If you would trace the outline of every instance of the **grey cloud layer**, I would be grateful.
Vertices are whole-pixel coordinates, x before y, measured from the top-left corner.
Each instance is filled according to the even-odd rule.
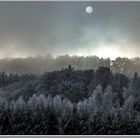
[[[15,56],[22,57],[38,55],[38,54],[43,55],[50,53],[55,56],[61,54],[72,54],[76,52],[90,49],[94,49],[98,48],[101,43],[108,45],[109,44],[116,44],[121,47],[124,46],[120,49],[126,50],[126,53],[131,56],[132,54],[135,56],[139,55],[140,47],[139,48],[140,40],[139,38],[140,34],[140,27],[139,29],[140,21],[140,2],[0,2],[0,57]],[[92,5],[94,8],[94,14],[88,16],[85,12],[85,6]]]

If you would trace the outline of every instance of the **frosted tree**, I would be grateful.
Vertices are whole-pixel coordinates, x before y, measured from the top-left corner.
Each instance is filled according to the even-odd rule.
[[[73,110],[73,103],[67,99],[63,99],[62,103],[63,109],[63,114],[62,115],[66,116],[67,115],[71,115]]]
[[[95,105],[95,100],[93,96],[91,98],[90,96],[87,100],[87,111],[91,113],[92,113],[96,112],[95,108],[96,110]]]
[[[133,116],[134,112],[134,99],[133,95],[131,95],[125,100],[122,114],[126,119],[130,118],[129,119]]]
[[[34,94],[29,100],[27,104],[28,107],[32,110],[33,110],[37,109],[38,105],[38,97]]]
[[[26,105],[25,100],[24,102],[23,96],[20,96],[14,104],[13,109],[16,110],[21,110],[25,109]]]
[[[53,101],[51,100],[53,100],[51,95],[48,95],[46,99],[46,106],[50,108],[54,107],[53,106]]]
[[[140,111],[140,102],[139,104],[140,96],[140,85],[139,87],[140,83],[140,79],[138,78],[134,78],[132,79],[131,79],[129,83],[128,88],[124,88],[123,95],[124,100],[127,100],[128,99],[130,95],[132,95],[134,99],[135,109],[138,111]]]
[[[45,96],[41,94],[41,95],[38,96],[38,108],[41,109],[47,108],[46,97]]]
[[[123,98],[126,99],[131,95],[135,96],[135,93],[136,89],[134,83],[133,85],[133,81],[130,81],[128,88],[124,87],[123,92]]]
[[[15,101],[13,100],[10,102],[9,109],[13,111],[14,109]]]
[[[102,106],[103,108],[102,104],[103,106],[103,95],[102,86],[100,85],[99,84],[93,92],[92,99],[92,100],[95,106],[95,108],[94,106],[95,111],[99,112],[97,111],[102,111]]]
[[[114,97],[113,101],[114,105],[113,103],[114,108],[120,108],[120,98],[118,93],[117,92],[113,92],[113,99]],[[121,94],[122,94],[122,93],[121,92]]]
[[[131,95],[125,100],[124,105],[124,109],[131,112],[132,110],[133,112],[134,104],[134,99],[133,95]]]
[[[106,90],[103,96],[103,105],[104,111],[106,114],[111,113],[112,113],[113,109],[113,96],[112,89],[109,85],[106,89]]]
[[[60,130],[61,134],[64,134],[65,127],[66,129],[72,119],[73,115],[73,103],[67,99],[63,99],[62,103],[63,107],[61,114],[61,119],[59,119],[61,126]]]
[[[85,100],[83,101],[79,101],[77,104],[77,110],[79,114],[80,115],[84,113],[87,113],[88,109],[87,110],[88,106],[87,108],[88,103],[87,102],[89,101]]]
[[[63,108],[62,104],[62,100],[60,96],[58,95],[56,95],[53,99],[53,106],[56,111],[62,111]]]

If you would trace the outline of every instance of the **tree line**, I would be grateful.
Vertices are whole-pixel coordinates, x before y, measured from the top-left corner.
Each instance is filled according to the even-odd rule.
[[[138,57],[134,58],[130,58],[130,59],[125,57],[123,58],[119,57],[114,60],[112,60],[108,58],[100,58],[96,56],[85,56],[87,57],[81,56],[68,56],[70,55],[59,56],[55,58],[54,59],[51,55],[47,55],[46,57],[39,56],[35,57],[21,58],[6,58],[0,59],[0,72],[11,73],[16,74],[14,73],[26,74],[24,73],[37,74],[43,74],[44,72],[48,72],[56,70],[61,70],[62,66],[64,68],[66,68],[68,64],[69,64],[75,68],[75,69],[80,70],[96,69],[101,66],[108,67],[110,68],[113,73],[119,73],[124,74],[130,77],[130,76],[134,76],[133,75],[136,70],[139,75],[140,73],[140,58]]]

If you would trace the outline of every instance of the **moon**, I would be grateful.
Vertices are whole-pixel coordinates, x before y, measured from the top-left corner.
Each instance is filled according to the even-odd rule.
[[[87,6],[85,10],[87,14],[92,14],[93,12],[93,7],[91,6]]]

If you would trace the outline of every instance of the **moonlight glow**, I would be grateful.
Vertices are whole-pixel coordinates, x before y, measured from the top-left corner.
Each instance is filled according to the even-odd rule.
[[[93,7],[91,6],[87,6],[86,9],[86,13],[90,14],[93,13]]]
[[[103,58],[109,58],[113,60],[117,58],[118,57],[123,57],[123,53],[122,53],[120,48],[122,47],[115,45],[110,45],[106,46],[102,45],[102,46],[96,49],[95,52],[96,55]]]

